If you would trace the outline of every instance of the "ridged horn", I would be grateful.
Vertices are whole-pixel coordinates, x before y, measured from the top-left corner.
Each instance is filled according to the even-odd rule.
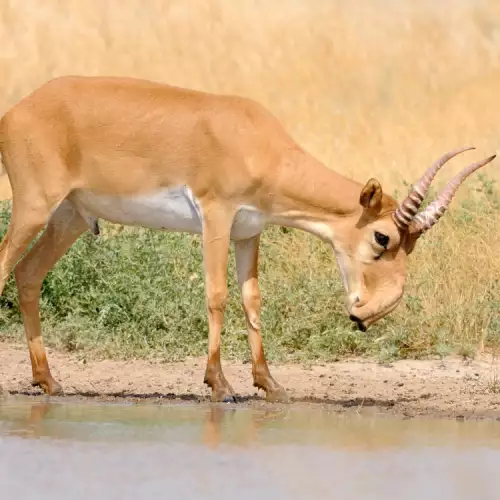
[[[451,159],[461,153],[474,149],[474,147],[466,147],[449,152],[445,154],[431,165],[420,179],[414,184],[410,193],[402,203],[398,207],[393,215],[394,221],[401,230],[406,230],[418,212],[421,205],[427,194],[431,184],[438,171]]]
[[[466,167],[453,178],[438,195],[434,201],[427,206],[425,210],[415,216],[412,221],[410,229],[411,233],[423,233],[432,227],[442,217],[449,206],[458,189],[467,177],[477,170],[491,162],[497,155],[493,155],[485,159],[472,164]]]

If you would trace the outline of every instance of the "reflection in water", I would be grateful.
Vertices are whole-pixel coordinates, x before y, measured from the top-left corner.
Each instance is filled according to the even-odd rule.
[[[207,446],[211,448],[217,447],[221,441],[221,428],[223,425],[225,419],[231,416],[234,416],[235,409],[226,410],[218,406],[213,406],[207,413],[207,418],[203,427],[203,437],[202,442]]]
[[[203,437],[202,442],[209,447],[214,448],[220,445],[223,440],[222,430],[231,426],[231,424],[235,424],[234,420],[237,416],[237,412],[236,408],[227,409],[219,405],[215,405],[210,407],[206,413],[206,419],[203,425]],[[266,409],[259,411],[254,411],[250,412],[250,417],[242,428],[240,433],[236,436],[236,443],[241,446],[254,444],[259,441],[259,431],[266,423],[274,421],[277,422],[286,418],[289,410],[285,407],[277,409]]]
[[[323,409],[306,406],[256,404],[251,406],[186,404],[111,404],[56,402],[12,398],[0,404],[0,434],[28,438],[43,438],[88,441],[157,441],[201,444],[211,449],[226,445],[248,448],[265,445],[308,444],[325,448],[355,451],[369,451],[415,447],[453,446],[458,447],[483,446],[496,449],[500,448],[500,421],[467,421],[419,419],[403,420],[380,415],[364,416],[353,413],[340,414]]]
[[[73,499],[150,498],[197,498],[223,500],[227,498],[287,500],[304,499],[395,499],[416,500],[437,498],[441,500],[498,499],[496,472],[500,458],[500,421],[404,420],[373,415],[337,414],[318,407],[257,404],[248,406],[187,404],[100,404],[85,402],[74,403],[66,399],[49,401],[24,398],[10,398],[0,402],[0,449],[7,460],[0,461],[0,482],[2,498],[29,498],[59,500]]]
[[[79,421],[83,423],[95,421],[104,424],[121,424],[132,421],[144,423],[150,422],[155,427],[159,418],[164,417],[167,423],[174,424],[178,420],[183,423],[188,422],[201,429],[201,443],[210,448],[217,448],[224,440],[224,430],[229,430],[234,444],[241,446],[249,446],[259,441],[259,429],[271,422],[278,423],[286,418],[289,410],[287,407],[277,408],[262,408],[253,411],[243,410],[245,418],[238,418],[238,408],[222,405],[196,406],[172,405],[164,415],[158,415],[160,407],[141,405],[128,406],[109,404],[101,405],[77,403],[72,405],[63,403],[17,401],[9,404],[0,405],[0,421],[10,421],[10,424],[3,434],[27,438],[35,438],[48,437],[60,439],[86,438],[83,434],[78,435],[75,428],[62,425],[54,427],[53,422],[63,422]],[[171,416],[175,416],[175,421],[169,421]]]
[[[55,406],[53,404],[46,402],[41,403],[35,403],[30,406],[26,405],[29,410],[29,414],[24,418],[17,420],[13,423],[11,429],[6,433],[9,435],[15,435],[25,437],[41,437],[43,434],[43,425],[44,419],[50,414],[50,410]]]

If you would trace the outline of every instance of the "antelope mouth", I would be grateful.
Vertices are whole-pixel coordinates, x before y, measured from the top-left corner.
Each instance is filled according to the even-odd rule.
[[[400,304],[402,297],[402,293],[394,299],[394,300],[384,307],[376,312],[366,316],[362,318],[363,314],[359,311],[360,317],[355,313],[359,312],[354,309],[349,316],[350,320],[354,322],[357,326],[360,331],[366,332],[369,327],[388,315]]]
[[[352,322],[356,323],[357,328],[362,332],[366,332],[368,327],[367,327],[361,319],[356,316],[352,314],[349,317]]]

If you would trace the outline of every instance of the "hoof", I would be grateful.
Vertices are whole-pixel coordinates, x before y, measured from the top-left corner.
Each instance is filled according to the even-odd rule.
[[[59,383],[52,378],[44,380],[38,380],[34,379],[32,382],[32,387],[41,387],[44,392],[45,393],[51,396],[55,396],[59,395],[63,392],[62,387]]]
[[[267,391],[266,396],[266,401],[273,403],[289,403],[289,397],[287,393],[284,388],[283,388],[279,386],[277,388],[271,391]]]
[[[222,388],[224,389],[214,390],[213,389],[212,395],[212,399],[211,397],[212,402],[235,403],[236,403],[236,399],[231,389]]]

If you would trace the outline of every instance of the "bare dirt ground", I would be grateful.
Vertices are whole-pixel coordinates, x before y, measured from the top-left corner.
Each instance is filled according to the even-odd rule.
[[[466,361],[455,356],[441,360],[403,360],[384,365],[371,361],[355,359],[309,367],[293,364],[270,366],[274,377],[287,389],[292,401],[326,405],[337,411],[368,409],[407,417],[432,416],[451,418],[494,418],[500,420],[500,362],[490,355]],[[177,363],[164,363],[144,360],[122,361],[105,360],[84,362],[75,355],[49,350],[48,354],[53,375],[64,387],[65,397],[94,398],[102,400],[128,399],[133,400],[149,398],[153,402],[184,400],[207,401],[210,393],[203,383],[205,359],[199,358]],[[27,348],[23,345],[0,343],[0,383],[5,394],[40,394],[40,390],[30,386],[31,370]],[[237,393],[241,404],[250,404],[263,399],[264,395],[253,389],[250,364],[224,362],[224,369],[227,378]]]

